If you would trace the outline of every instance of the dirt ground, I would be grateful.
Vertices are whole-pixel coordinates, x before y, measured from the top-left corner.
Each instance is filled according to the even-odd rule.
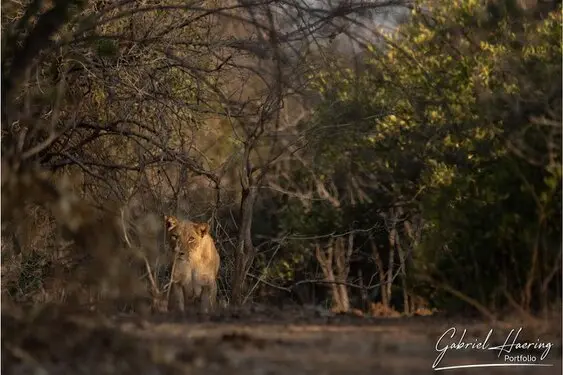
[[[432,365],[437,357],[436,342],[449,327],[468,330],[463,342],[474,342],[479,338],[483,340],[491,328],[490,324],[446,317],[372,318],[330,314],[314,309],[294,309],[289,311],[255,307],[243,311],[229,310],[210,316],[176,316],[169,314],[153,315],[144,317],[123,314],[106,317],[92,313],[88,314],[57,310],[19,311],[2,311],[2,374],[64,375],[69,374],[133,374],[137,375],[184,374],[233,374],[250,375],[287,374],[291,375],[308,374],[418,374],[433,373]],[[561,374],[561,326],[556,322],[552,326],[530,329],[524,326],[518,342],[529,340],[555,343],[543,363],[553,365],[549,367],[503,367],[458,369],[438,372],[461,374]],[[440,367],[459,364],[504,363],[492,350],[449,350],[440,363]],[[491,346],[502,344],[511,327],[495,327],[490,342]],[[540,357],[541,352],[514,352],[509,355],[530,354]],[[447,343],[459,341],[460,331],[455,340],[451,339]]]

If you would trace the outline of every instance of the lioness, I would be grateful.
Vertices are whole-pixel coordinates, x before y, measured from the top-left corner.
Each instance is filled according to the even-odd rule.
[[[167,308],[170,310],[176,307],[183,312],[192,302],[199,302],[201,311],[206,312],[215,307],[217,295],[217,279],[220,263],[220,257],[210,233],[208,224],[181,220],[172,216],[165,216],[166,233],[174,255],[173,269],[171,275],[171,293]],[[173,299],[176,303],[175,307]]]

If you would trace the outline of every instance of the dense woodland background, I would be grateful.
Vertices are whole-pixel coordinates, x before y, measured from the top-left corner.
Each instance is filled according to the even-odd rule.
[[[2,249],[2,302],[21,304],[70,304],[127,311],[158,307],[166,291],[168,254],[163,239],[163,214],[210,222],[222,258],[220,296],[224,306],[256,303],[322,305],[343,312],[357,309],[376,314],[445,312],[476,312],[488,318],[515,313],[531,319],[561,308],[561,164],[562,96],[561,1],[439,0],[314,1],[310,0],[252,1],[97,0],[2,1]]]

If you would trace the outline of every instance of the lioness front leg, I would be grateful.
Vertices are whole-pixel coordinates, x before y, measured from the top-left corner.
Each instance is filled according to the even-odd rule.
[[[200,306],[201,312],[207,313],[214,310],[216,302],[217,294],[217,285],[214,280],[210,280],[209,282],[202,286]]]
[[[185,302],[184,300],[183,289],[180,285],[176,283],[172,283],[170,287],[171,289],[169,298],[168,303],[168,311],[177,311],[184,312],[184,308]]]
[[[193,306],[195,301],[196,295],[195,295],[193,286],[191,283],[187,283],[182,286],[184,301],[185,312],[186,311],[190,310],[190,306]]]

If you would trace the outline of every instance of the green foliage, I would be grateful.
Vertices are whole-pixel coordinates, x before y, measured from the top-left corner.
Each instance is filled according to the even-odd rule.
[[[537,292],[556,260],[559,252],[561,197],[561,10],[552,12],[547,18],[539,20],[527,16],[513,4],[494,9],[474,0],[455,1],[440,1],[419,5],[413,10],[412,20],[395,34],[385,36],[386,46],[370,46],[363,70],[339,69],[339,63],[313,77],[313,87],[324,97],[324,104],[318,112],[317,122],[321,124],[350,124],[355,130],[335,140],[320,136],[318,162],[325,173],[334,173],[343,166],[342,155],[347,150],[352,161],[347,168],[358,174],[373,174],[375,182],[371,197],[384,190],[391,201],[408,198],[417,200],[426,225],[420,247],[416,253],[416,266],[425,276],[449,285],[481,303],[493,306],[507,294],[528,307],[532,298],[537,305],[538,299],[520,293],[530,281]],[[447,301],[447,295],[436,296],[436,301]],[[327,213],[320,211],[314,214],[329,217]],[[535,263],[539,252],[542,264]],[[292,223],[307,228],[307,223]],[[312,223],[318,230],[322,223]]]

